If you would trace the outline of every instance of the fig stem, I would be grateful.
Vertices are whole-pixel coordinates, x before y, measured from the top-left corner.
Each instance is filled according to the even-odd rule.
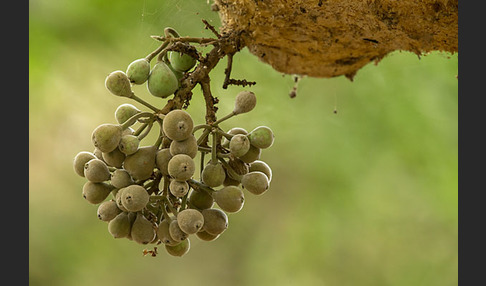
[[[160,112],[160,110],[150,104],[137,96],[132,92],[130,96],[127,96],[130,98],[134,100],[147,107],[155,112]]]
[[[163,196],[162,199],[169,208],[172,213],[177,217],[178,213],[178,212],[173,206],[169,199],[167,197]]]
[[[195,126],[194,127],[192,133],[194,134],[197,130],[205,128],[206,129],[210,129],[213,127],[207,124],[200,124]]]
[[[211,154],[211,162],[209,162],[213,165],[216,165],[217,163],[217,137],[216,128],[212,128],[214,129],[211,132],[212,137]]]
[[[135,123],[139,118],[146,117],[150,118],[154,116],[153,113],[147,112],[141,112],[136,114],[135,114],[122,124],[121,123],[122,130],[124,130]]]
[[[197,189],[205,191],[210,194],[216,191],[210,187],[200,182],[193,179],[189,179],[188,181],[187,179],[188,184],[195,189]]]
[[[174,42],[189,42],[196,43],[204,45],[210,44],[214,44],[218,42],[218,40],[217,39],[209,38],[186,37],[177,37],[170,39]],[[159,41],[168,41],[169,38],[165,37],[158,36],[155,35],[150,37],[152,38]]]
[[[233,110],[232,112],[225,116],[220,119],[219,119],[212,124],[214,126],[216,126],[223,121],[224,121],[236,115]]]
[[[153,118],[148,122],[143,124],[147,124],[147,128],[143,128],[145,129],[143,133],[139,134],[137,137],[139,141],[140,141],[147,136],[152,128],[153,124]]]
[[[133,134],[134,136],[138,136],[148,125],[147,123],[143,123]]]
[[[164,43],[151,53],[144,58],[149,62],[157,55],[169,45],[170,41],[168,39],[164,39]]]
[[[234,170],[223,158],[219,158],[219,160],[223,165],[227,171],[231,178],[232,178],[238,181],[241,181],[242,175],[240,175],[234,171]]]

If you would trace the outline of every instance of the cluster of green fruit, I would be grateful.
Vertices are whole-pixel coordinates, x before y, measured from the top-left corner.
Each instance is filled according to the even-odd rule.
[[[108,231],[115,238],[126,238],[141,244],[164,244],[168,253],[174,256],[181,256],[188,252],[190,245],[189,236],[193,234],[201,240],[212,241],[219,237],[228,227],[228,213],[235,213],[241,210],[244,204],[244,190],[259,196],[267,191],[272,177],[272,170],[260,157],[263,149],[271,147],[275,138],[272,130],[265,126],[260,126],[249,132],[242,128],[235,127],[226,132],[219,127],[219,123],[236,115],[251,111],[256,106],[256,95],[249,91],[242,91],[236,97],[233,111],[215,123],[195,125],[189,113],[181,109],[174,109],[164,115],[159,112],[145,112],[128,103],[120,105],[115,112],[117,124],[105,123],[96,127],[92,133],[93,152],[82,151],[75,156],[73,164],[75,173],[87,180],[82,189],[82,195],[89,203],[98,205],[97,214],[99,219],[108,223]],[[146,78],[149,90],[154,95],[164,97],[175,91],[178,87],[169,88],[167,83],[174,73],[165,62],[160,62],[147,72],[145,60],[138,60],[130,64],[126,73],[119,71],[111,73],[105,80],[106,88],[114,95],[132,97],[131,84],[140,84]],[[143,146],[141,142],[152,129],[155,122],[160,128],[156,143]],[[196,156],[200,153],[200,173],[196,174]],[[203,133],[196,139],[196,134],[200,129]],[[208,161],[204,160],[206,154],[212,156]],[[145,70],[142,77],[141,69]],[[171,63],[179,62],[173,59]]]

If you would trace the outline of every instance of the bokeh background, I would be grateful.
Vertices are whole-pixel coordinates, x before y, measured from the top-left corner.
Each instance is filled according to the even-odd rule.
[[[365,286],[458,285],[458,270],[458,56],[435,52],[419,58],[412,53],[396,52],[384,58],[378,65],[370,64],[358,72],[353,82],[343,77],[328,79],[304,78],[299,82],[297,98],[287,96],[293,85],[292,76],[279,74],[245,50],[234,57],[233,77],[258,81],[251,89],[257,95],[258,105],[253,111],[224,122],[222,128],[241,127],[250,130],[260,125],[270,126],[276,135],[274,146],[263,151],[262,158],[274,169],[270,190],[259,197],[246,193],[245,207],[239,212],[229,215],[229,227],[217,241],[205,242],[191,237],[191,251],[181,258],[169,256],[161,246],[157,257],[143,256],[142,251],[154,247],[140,245],[126,239],[113,239],[107,230],[107,223],[97,220],[97,207],[86,202],[80,195],[85,180],[74,173],[71,162],[78,152],[94,150],[90,140],[91,130],[103,123],[115,123],[114,110],[127,99],[113,96],[104,88],[104,78],[113,70],[124,70],[131,61],[147,55],[159,45],[150,35],[160,35],[167,26],[173,27],[183,36],[212,37],[201,21],[205,19],[218,28],[220,19],[205,0],[152,0],[130,1],[86,0],[29,0],[29,279],[31,285],[307,285]],[[220,99],[218,115],[222,116],[232,110],[234,97],[243,88],[233,87],[222,89],[225,60],[211,74],[212,93]],[[202,123],[205,111],[202,96],[198,88],[188,109],[197,123]],[[144,86],[135,86],[134,93],[156,106],[163,106],[165,101],[151,96]],[[127,101],[143,109],[138,103]]]

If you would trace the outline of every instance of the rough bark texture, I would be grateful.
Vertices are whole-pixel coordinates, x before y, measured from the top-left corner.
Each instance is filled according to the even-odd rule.
[[[218,11],[222,23],[221,32],[240,31],[245,44],[253,54],[279,72],[317,77],[333,77],[344,75],[351,79],[361,67],[371,62],[378,63],[385,55],[396,50],[409,51],[419,55],[432,51],[458,52],[458,0],[242,0],[214,0],[214,9]]]

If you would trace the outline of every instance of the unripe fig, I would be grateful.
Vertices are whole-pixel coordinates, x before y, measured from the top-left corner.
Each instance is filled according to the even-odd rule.
[[[202,172],[201,177],[203,183],[210,187],[217,187],[223,184],[226,174],[222,164],[219,162],[214,163],[216,164],[211,163],[207,164],[204,168]]]
[[[107,124],[102,124],[96,127],[92,134],[92,142],[94,146],[102,152],[110,152],[117,148],[119,143],[122,136],[123,131],[121,125],[116,124],[112,124],[106,123]]]
[[[200,230],[203,226],[204,222],[204,218],[202,214],[202,213],[195,209],[186,209],[178,213],[177,217],[177,221],[181,230],[185,232],[187,234],[194,234]]]
[[[268,181],[271,182],[272,178],[272,171],[270,167],[266,162],[259,160],[255,160],[254,162],[250,163],[249,170],[250,172],[254,171],[258,171],[263,172],[266,176],[267,174]]]
[[[109,221],[115,218],[122,210],[120,210],[117,206],[115,201],[114,200],[110,200],[108,201],[102,202],[99,206],[97,210],[97,215],[100,220],[105,221]]]
[[[99,183],[110,180],[110,172],[106,163],[99,159],[92,159],[85,164],[84,173],[84,177],[89,181],[96,183]]]
[[[126,74],[130,82],[134,84],[142,84],[148,79],[150,72],[150,64],[148,60],[144,58],[141,58],[131,62],[127,68]]]
[[[188,237],[187,239],[183,240],[179,243],[173,246],[169,245],[166,244],[165,247],[166,251],[171,255],[174,256],[181,257],[187,253],[190,249],[190,241]]]
[[[158,226],[157,231],[157,235],[162,243],[166,245],[173,245],[171,246],[178,244],[179,242],[174,240],[170,235],[169,230],[170,223],[172,222],[172,219],[169,220],[166,219],[162,220]]]
[[[149,201],[150,196],[147,191],[143,186],[137,185],[134,184],[124,188],[121,197],[121,203],[128,211],[133,212],[137,212],[142,210],[146,206]]]
[[[172,63],[166,63],[167,65],[174,74],[179,82],[184,75],[184,73],[179,71],[175,69],[174,68],[171,64]]]
[[[236,179],[234,179],[230,176],[229,176],[227,171],[226,170],[226,175],[225,179],[223,183],[223,186],[238,186],[240,185],[240,181]]]
[[[172,141],[170,145],[170,152],[172,156],[179,154],[185,154],[189,156],[194,159],[196,157],[198,149],[197,140],[195,136],[191,134],[187,139],[180,141]]]
[[[89,161],[93,159],[96,159],[96,157],[93,153],[85,151],[82,151],[77,154],[74,158],[73,163],[74,170],[76,174],[82,177],[84,177],[84,172],[85,164]]]
[[[133,184],[134,182],[132,178],[128,172],[126,170],[122,169],[116,169],[111,175],[110,183],[116,188],[120,189],[128,186]]]
[[[135,115],[141,112],[140,110],[133,105],[128,103],[124,103],[124,104],[119,105],[115,112],[115,117],[116,121],[120,124],[122,124],[125,122],[130,118]]]
[[[205,209],[201,212],[204,218],[204,221],[203,230],[213,235],[218,235],[222,233],[227,229],[228,225],[228,218],[225,212],[219,209],[213,208],[211,209]]]
[[[167,113],[164,117],[162,127],[163,127],[163,131],[166,136],[172,140],[178,141],[182,141],[188,139],[192,134],[194,124],[192,119],[189,113],[183,110],[179,109],[175,109]]]
[[[84,199],[86,199],[89,203],[94,204],[98,204],[104,201],[108,196],[114,188],[113,186],[104,182],[100,183],[96,183],[88,181],[83,185],[83,187],[82,194]]]
[[[121,152],[119,148],[115,148],[113,151],[109,152],[102,152],[103,161],[109,166],[115,167],[117,168],[121,168],[126,157],[126,155],[122,152]]]
[[[186,181],[182,181],[172,180],[171,181],[169,185],[169,189],[171,193],[172,194],[177,197],[181,197],[185,196],[188,192],[189,190],[189,186],[187,182]]]
[[[207,232],[203,230],[200,231],[196,233],[196,235],[198,238],[204,241],[213,241],[217,239],[220,235],[214,235]]]
[[[140,244],[147,244],[153,241],[156,235],[156,231],[153,224],[142,214],[138,212],[136,218],[131,227],[131,231],[130,234],[132,239],[136,242]]]
[[[173,177],[176,180],[181,181],[185,181],[189,179],[194,175],[195,169],[195,164],[192,158],[185,154],[177,154],[171,158],[168,164],[168,171],[169,175]]]
[[[126,157],[123,163],[123,168],[131,175],[134,180],[144,180],[149,178],[152,174],[155,167],[155,159],[157,150],[157,146],[145,146],[139,147],[136,152]]]
[[[232,128],[227,132],[227,133],[231,135],[235,135],[240,134],[247,135],[248,133],[244,128],[236,127]],[[222,142],[222,147],[228,148],[229,146],[229,140],[225,137],[223,137]]]
[[[127,237],[130,233],[131,228],[131,224],[128,215],[129,214],[125,212],[121,212],[114,218],[108,223],[108,230],[113,237],[116,238],[123,238]]]
[[[237,175],[244,175],[248,173],[249,171],[249,164],[245,162],[238,158],[232,158],[230,157],[228,161],[228,164]],[[241,178],[239,177],[232,178],[236,180],[241,180]]]
[[[123,211],[124,212],[129,212],[123,205],[122,200],[123,190],[124,192],[125,188],[122,188],[118,190],[115,195],[115,201],[117,205],[117,207]]]
[[[261,149],[265,149],[271,147],[274,141],[274,136],[273,132],[269,127],[265,126],[259,126],[249,133],[248,135],[251,145]]]
[[[147,83],[147,87],[149,92],[153,95],[157,97],[165,98],[173,94],[177,90],[179,86],[179,82],[177,78],[165,62],[159,61],[154,66],[149,75]]]
[[[188,235],[188,234],[183,231],[180,227],[178,223],[177,219],[175,219],[171,221],[169,225],[169,233],[173,240],[177,242],[183,241],[183,240],[187,239]]]
[[[260,159],[261,153],[261,149],[251,144],[250,143],[250,147],[247,153],[239,158],[241,160],[246,163],[251,163],[255,161],[256,160]]]
[[[135,153],[138,149],[140,142],[139,138],[137,136],[131,135],[125,135],[121,137],[118,148],[123,154],[127,155],[131,155]]]
[[[117,96],[128,97],[132,96],[132,92],[129,78],[127,76],[123,71],[114,71],[107,76],[105,80],[105,87],[113,94]]]
[[[171,51],[167,54],[169,55],[169,60],[172,67],[176,70],[180,72],[185,72],[189,70],[194,67],[197,61],[196,59],[187,54],[185,54],[175,51]]]
[[[258,195],[262,194],[268,189],[269,185],[268,178],[263,172],[258,171],[254,171],[247,174],[242,177],[241,182],[242,186],[246,189],[251,193]]]
[[[251,111],[256,105],[256,97],[254,93],[250,91],[242,91],[237,94],[237,95],[235,99],[235,103],[233,112],[235,115],[245,113]]]
[[[170,150],[169,148],[165,148],[157,151],[155,160],[156,166],[160,171],[163,175],[169,175],[168,170],[168,164],[170,160],[173,156],[171,155]]]
[[[246,154],[248,151],[250,147],[250,142],[247,136],[242,134],[237,134],[232,137],[229,143],[229,149],[231,154],[236,157],[240,157]]]
[[[221,209],[226,212],[231,213],[235,213],[241,210],[244,204],[244,196],[243,192],[240,187],[234,186],[227,186],[213,193],[214,200]]]
[[[214,203],[214,200],[212,196],[206,192],[205,191],[193,190],[190,194],[188,199],[190,204],[195,208],[199,210],[207,209],[212,207]]]

